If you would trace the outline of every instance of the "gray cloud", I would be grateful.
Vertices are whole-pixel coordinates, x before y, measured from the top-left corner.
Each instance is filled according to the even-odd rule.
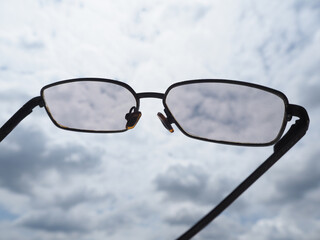
[[[0,148],[0,161],[2,166],[0,169],[0,183],[2,187],[18,193],[30,194],[35,183],[45,175],[47,171],[53,169],[67,178],[72,173],[88,173],[98,167],[101,159],[100,158],[99,153],[94,154],[87,151],[80,146],[74,145],[70,145],[63,147],[56,147],[48,150],[46,144],[46,138],[41,132],[22,128],[19,128],[19,130],[9,136],[5,141],[7,141],[7,147],[3,142]],[[14,147],[10,149],[10,143],[14,143]],[[77,161],[70,161],[75,156]]]
[[[277,195],[271,197],[268,201],[269,204],[283,204],[287,202],[295,202],[304,201],[307,196],[313,191],[316,191],[320,186],[320,174],[319,150],[317,150],[312,153],[307,155],[305,161],[299,166],[290,166],[289,169],[291,171],[281,172],[276,175],[275,184]]]
[[[107,202],[102,200],[98,203],[90,200],[86,202],[88,207],[78,207],[75,209],[62,209],[55,207],[50,207],[35,210],[34,208],[32,212],[25,214],[15,221],[15,225],[22,228],[39,232],[45,233],[52,237],[63,234],[67,237],[75,237],[83,239],[92,238],[95,232],[99,232],[101,236],[111,239],[121,236],[120,239],[125,239],[132,230],[139,226],[143,229],[150,221],[153,217],[152,212],[148,207],[148,203],[144,205],[134,204],[129,208],[120,206],[111,210]],[[93,204],[101,206],[101,209],[92,207]],[[166,235],[160,233],[158,235]]]
[[[81,203],[89,203],[90,201],[90,204],[98,203],[102,201],[106,203],[106,205],[111,206],[116,202],[116,198],[112,194],[108,194],[98,195],[96,193],[86,190],[88,191],[80,191],[76,192],[73,194],[68,196],[56,197],[56,204],[64,209],[69,209],[69,208]]]
[[[308,110],[311,110],[313,108],[318,108],[320,105],[320,83],[319,83],[308,86],[307,87],[304,83],[301,87],[301,96],[303,104],[307,107],[308,107]]]
[[[33,229],[38,230],[49,232],[59,233],[63,232],[64,233],[71,233],[75,232],[79,234],[88,231],[89,226],[88,222],[83,220],[81,217],[71,216],[71,214],[67,212],[56,209],[52,209],[54,210],[49,210],[41,212],[35,213],[25,216],[16,223],[20,226]]]
[[[166,223],[171,224],[169,225],[174,225],[191,226],[197,222],[204,213],[196,210],[185,207],[181,209],[166,217],[165,219]]]
[[[68,211],[80,206],[81,205],[92,204],[97,204],[97,205],[101,204],[110,207],[108,208],[114,207],[117,202],[117,199],[115,195],[110,193],[98,193],[92,189],[87,188],[83,187],[80,187],[75,189],[71,188],[70,192],[64,193],[52,193],[49,199],[47,198],[41,198],[39,195],[32,204],[35,209],[42,209],[48,207],[53,207],[64,211]]]
[[[247,231],[245,224],[243,224],[236,219],[234,218],[228,217],[230,216],[221,215],[216,221],[201,232],[199,234],[195,239],[204,240],[222,239],[227,240],[240,239],[241,235],[245,232]]]
[[[217,203],[230,191],[233,185],[234,181],[226,176],[227,177],[215,178],[211,179],[208,171],[207,171],[201,167],[194,165],[185,166],[179,165],[176,165],[169,167],[165,173],[161,174],[155,178],[154,183],[157,190],[165,194],[166,199],[177,202],[192,202],[198,204],[207,204],[211,205]]]
[[[183,166],[177,165],[169,168],[166,173],[158,176],[155,180],[157,190],[165,192],[168,198],[178,200],[182,200],[189,199],[198,200],[207,186],[207,182],[209,177],[203,169],[196,166],[189,166],[185,167]]]

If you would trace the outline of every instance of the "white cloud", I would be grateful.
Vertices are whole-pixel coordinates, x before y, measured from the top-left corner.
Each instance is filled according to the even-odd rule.
[[[311,125],[306,137],[283,157],[271,170],[202,233],[198,239],[222,238],[227,239],[302,239],[316,239],[320,231],[317,210],[319,192],[318,179],[319,166],[316,162],[319,134],[318,120],[319,58],[319,1],[258,1],[168,1],[20,1],[0,2],[0,107],[1,111],[0,122],[4,123],[27,99],[38,95],[41,87],[51,82],[78,77],[101,77],[118,79],[130,84],[136,92],[151,91],[164,92],[169,85],[177,81],[200,78],[231,78],[260,84],[283,91],[292,103],[304,105],[310,113]],[[0,159],[2,163],[0,185],[0,232],[3,239],[89,239],[126,239],[129,235],[139,239],[177,238],[196,219],[216,204],[208,199],[216,201],[234,187],[270,153],[272,149],[244,148],[219,145],[188,139],[175,127],[175,134],[168,133],[154,115],[163,109],[160,100],[143,99],[141,105],[142,117],[135,129],[119,134],[110,135],[82,134],[56,129],[45,114],[44,109],[35,109],[0,145]],[[70,161],[76,154],[79,161]],[[199,189],[197,184],[204,185],[206,189]]]

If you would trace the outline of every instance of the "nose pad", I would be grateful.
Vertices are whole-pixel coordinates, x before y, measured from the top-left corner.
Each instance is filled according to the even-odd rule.
[[[166,117],[161,113],[159,111],[157,115],[160,120],[165,128],[170,132],[173,133],[174,131],[174,130],[169,121],[167,117]]]
[[[132,108],[131,108],[129,113],[125,115],[125,119],[127,120],[126,129],[133,129],[135,127],[139,120],[141,116],[142,115],[140,111],[137,111],[135,107],[134,107]]]

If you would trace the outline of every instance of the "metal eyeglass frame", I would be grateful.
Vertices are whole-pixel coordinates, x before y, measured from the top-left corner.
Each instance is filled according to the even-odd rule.
[[[162,99],[164,107],[164,111],[167,117],[160,113],[157,114],[164,126],[171,132],[174,132],[171,124],[175,124],[179,128],[181,132],[190,137],[206,141],[227,144],[247,146],[264,146],[273,145],[274,152],[240,184],[215,207],[208,213],[178,238],[176,240],[184,240],[192,238],[204,228],[229,206],[274,164],[289,150],[306,134],[310,121],[307,111],[301,106],[290,104],[284,94],[276,90],[259,85],[245,82],[231,80],[217,79],[210,79],[192,80],[175,83],[168,88],[165,93],[149,92],[136,93],[130,86],[122,82],[114,80],[98,78],[82,78],[80,79],[72,79],[58,82],[44,86],[41,90],[40,96],[32,98],[17,111],[0,129],[0,142],[27,116],[29,115],[36,106],[43,107],[45,106],[44,98],[43,94],[44,90],[53,86],[70,82],[87,81],[98,81],[111,83],[122,86],[130,91],[136,99],[137,107],[126,117],[128,121],[126,129],[122,131],[98,131],[82,130],[67,128],[60,125],[53,119],[47,108],[45,108],[51,120],[57,127],[69,130],[82,132],[107,133],[122,132],[134,127],[141,115],[139,111],[140,99],[145,98],[155,98]],[[283,121],[282,127],[276,139],[269,143],[265,144],[246,144],[217,141],[207,139],[190,135],[182,128],[172,115],[166,103],[166,99],[167,95],[172,88],[183,85],[197,83],[203,83],[205,82],[218,82],[234,84],[257,88],[274,94],[282,98],[285,104],[285,117]],[[291,125],[290,129],[282,136],[286,126],[286,123],[290,121],[293,116],[298,118],[295,123]]]

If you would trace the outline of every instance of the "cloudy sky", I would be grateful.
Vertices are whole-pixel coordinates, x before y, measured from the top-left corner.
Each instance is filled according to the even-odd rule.
[[[227,210],[194,239],[317,239],[320,234],[320,150],[319,146],[320,128],[316,123],[320,121],[320,2],[316,0],[265,0],[261,1],[247,0],[198,0],[129,1],[75,0],[13,0],[0,2],[0,126],[30,98],[37,96],[44,85],[61,80],[80,77],[99,77],[120,80],[128,84],[137,92],[153,91],[162,93],[173,83],[184,80],[204,78],[218,78],[240,80],[267,86],[284,92],[291,103],[302,105],[308,110],[311,120],[309,131],[305,137]],[[175,131],[172,135],[163,126],[155,114],[164,110],[160,99],[141,99],[142,118],[133,130],[116,134],[93,134],[64,131],[53,126],[44,109],[36,108],[0,145],[0,239],[50,240],[55,239],[175,239],[212,208],[266,158],[272,153],[272,147],[257,148],[230,146],[199,141],[186,137],[174,125]]]

